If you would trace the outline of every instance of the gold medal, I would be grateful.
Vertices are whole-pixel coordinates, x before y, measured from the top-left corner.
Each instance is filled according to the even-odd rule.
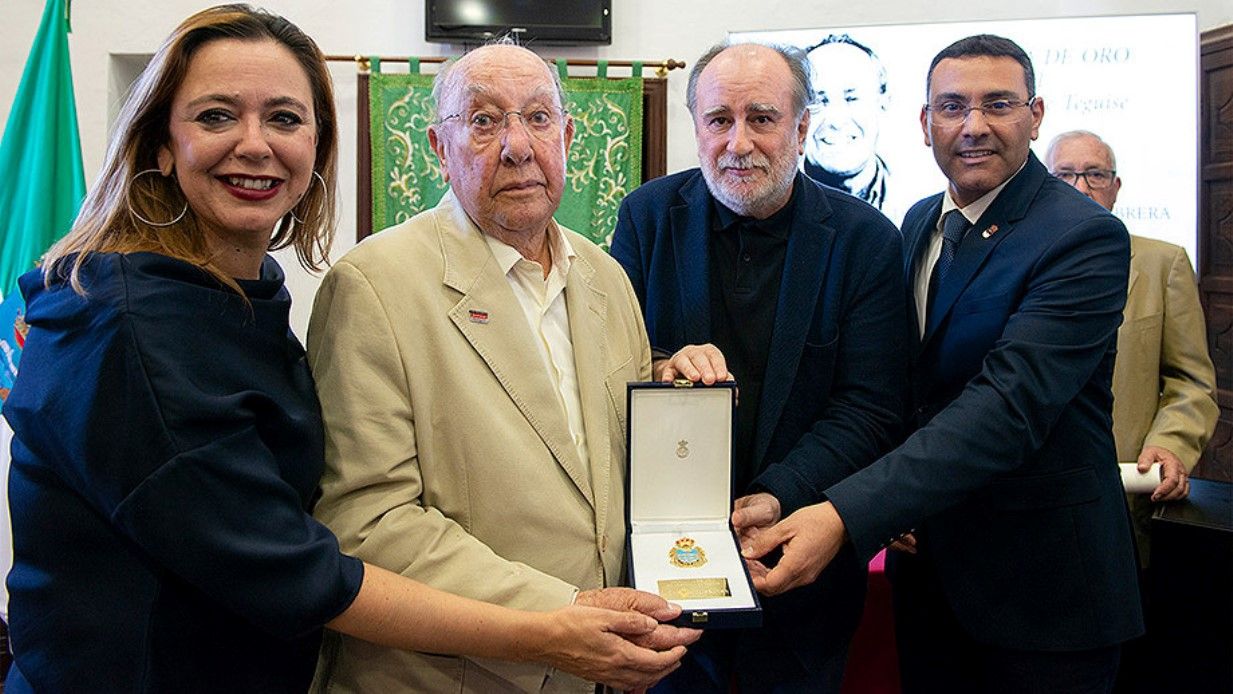
[[[669,551],[669,559],[671,564],[679,568],[695,568],[703,566],[707,561],[704,550],[690,537],[682,537],[676,541],[674,545]]]

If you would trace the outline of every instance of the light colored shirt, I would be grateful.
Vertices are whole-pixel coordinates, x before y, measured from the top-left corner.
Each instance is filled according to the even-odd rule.
[[[944,193],[941,211],[934,230],[917,266],[917,274],[914,281],[914,292],[920,336],[923,337],[926,328],[929,286],[933,269],[941,253],[943,224],[949,211],[957,209],[967,220],[970,225],[974,225],[991,205],[1000,193],[1023,168],[1026,164],[1026,160],[1017,172],[998,186],[965,207],[959,208],[953,198],[949,186]]]
[[[576,254],[565,235],[561,233],[554,222],[549,222],[548,241],[552,266],[545,278],[542,264],[524,258],[517,250],[485,233],[484,237],[521,307],[537,346],[542,365],[551,378],[567,421],[580,460],[585,470],[589,470],[589,455],[582,416],[580,395],[565,298],[566,279]]]

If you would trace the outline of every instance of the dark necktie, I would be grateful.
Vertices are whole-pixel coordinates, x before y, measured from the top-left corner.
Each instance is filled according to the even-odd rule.
[[[945,278],[954,260],[958,246],[970,226],[966,218],[957,208],[949,212],[943,222],[941,250],[930,279],[928,298],[928,304],[931,310],[934,297],[940,284]]]

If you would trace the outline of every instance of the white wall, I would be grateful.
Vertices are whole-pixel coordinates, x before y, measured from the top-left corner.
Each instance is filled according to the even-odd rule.
[[[795,0],[711,0],[707,2],[647,0],[614,0],[613,45],[599,48],[543,48],[542,53],[553,56],[656,60],[670,57],[689,62],[729,31],[892,23],[1024,18],[1026,10],[1020,2],[981,6],[966,0],[888,0],[865,3],[806,3]],[[99,0],[73,3],[73,29],[70,42],[87,179],[93,178],[104,152],[109,120],[115,111],[114,97],[133,63],[132,55],[151,54],[171,28],[191,12],[215,3],[198,0]],[[331,0],[267,0],[261,5],[286,16],[315,38],[326,53],[350,54],[421,55],[450,54],[459,48],[423,41],[423,0],[370,0],[361,4]],[[1080,16],[1164,12],[1197,12],[1200,31],[1233,23],[1233,3],[1221,0],[1040,0],[1034,9],[1037,16]],[[43,0],[5,0],[0,3],[0,112],[6,116],[44,5]],[[341,121],[341,223],[332,256],[336,258],[352,246],[355,232],[355,69],[350,64],[337,64],[333,70]],[[695,165],[692,129],[684,104],[685,72],[677,70],[670,77],[668,169],[673,172]],[[298,270],[291,256],[282,257],[296,303],[292,318],[296,332],[303,336],[317,279]]]

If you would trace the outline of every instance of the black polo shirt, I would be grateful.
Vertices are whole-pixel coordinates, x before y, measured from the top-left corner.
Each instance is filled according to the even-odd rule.
[[[765,372],[775,320],[789,233],[796,205],[797,193],[795,186],[789,202],[769,218],[762,220],[739,216],[718,201],[713,201],[712,238],[710,245],[710,299],[713,342],[723,353],[739,387],[739,403],[736,411],[733,472],[733,493],[738,496],[744,495],[759,472],[753,459],[753,446]]]

